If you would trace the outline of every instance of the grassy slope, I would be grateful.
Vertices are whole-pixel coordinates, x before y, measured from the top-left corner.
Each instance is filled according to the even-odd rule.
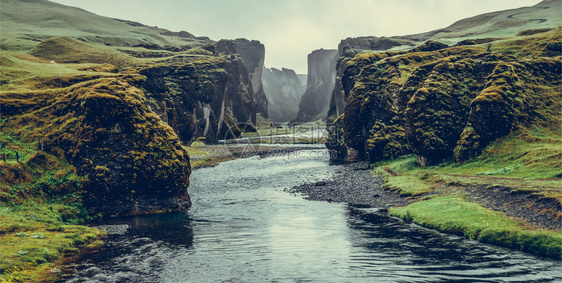
[[[461,165],[450,162],[446,162],[437,166],[425,167],[418,167],[415,156],[406,156],[399,159],[374,164],[375,172],[385,177],[385,187],[399,192],[405,196],[409,196],[419,201],[405,207],[391,209],[390,214],[441,231],[461,234],[469,238],[560,259],[562,255],[562,231],[546,231],[532,226],[533,223],[524,223],[519,220],[515,220],[480,204],[476,200],[464,197],[464,190],[473,185],[488,185],[490,189],[496,186],[504,186],[512,189],[512,192],[523,191],[530,191],[540,199],[549,198],[562,202],[562,178],[562,152],[560,132],[534,128],[530,130],[523,129],[496,141],[487,147],[482,155]]]
[[[562,15],[559,10],[562,4],[560,0],[549,0],[543,1],[533,6],[488,13],[460,20],[445,28],[420,34],[404,36],[408,38],[418,38],[424,40],[429,39],[447,43],[448,45],[455,44],[461,40],[476,38],[498,37],[513,36],[524,30],[547,28],[555,28],[559,26],[562,20]]]
[[[118,20],[97,15],[78,8],[63,5],[43,0],[20,1],[16,0],[3,0],[0,4],[0,23],[2,31],[2,50],[10,50],[27,51],[34,47],[44,40],[57,36],[68,36],[92,43],[106,44],[114,46],[132,46],[140,44],[151,44],[163,46],[168,45],[180,46],[194,44],[200,44],[206,41],[193,38],[182,38],[166,30],[142,25],[137,23],[132,25]]]

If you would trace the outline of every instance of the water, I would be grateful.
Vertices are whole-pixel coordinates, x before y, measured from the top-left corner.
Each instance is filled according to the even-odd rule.
[[[442,234],[391,218],[374,209],[343,204],[307,201],[282,190],[306,181],[313,182],[329,178],[340,167],[327,165],[327,151],[303,151],[295,155],[260,159],[256,157],[225,162],[213,168],[201,169],[193,172],[189,189],[194,206],[188,213],[162,216],[137,217],[109,220],[103,223],[111,233],[105,248],[82,258],[68,282],[341,282],[527,282],[549,282],[562,281],[560,262]]]

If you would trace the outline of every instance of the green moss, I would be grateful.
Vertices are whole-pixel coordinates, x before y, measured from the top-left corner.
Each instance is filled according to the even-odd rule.
[[[427,199],[404,207],[391,209],[389,214],[405,219],[410,220],[423,226],[439,230],[439,231],[460,234],[469,239],[479,240],[483,242],[499,245],[524,251],[560,259],[562,255],[562,234],[557,232],[528,230],[520,223],[504,216],[500,213],[486,209],[477,204],[468,202],[457,196],[443,196]]]
[[[145,98],[142,92],[128,83],[136,84],[139,76],[124,75],[119,78],[106,78],[84,82],[67,88],[21,94],[17,93],[2,93],[2,104],[11,103],[5,112],[10,118],[5,124],[5,129],[21,137],[26,142],[41,141],[45,151],[69,160],[77,169],[77,174],[85,178],[80,184],[86,202],[91,210],[96,210],[99,203],[105,205],[110,200],[132,200],[134,190],[134,197],[150,197],[156,194],[163,198],[167,193],[172,197],[187,198],[185,190],[188,183],[189,168],[188,155],[182,148],[177,137],[171,128],[163,122],[143,104]],[[126,163],[133,164],[132,168],[124,168],[109,162],[118,156]],[[22,103],[30,103],[29,97],[35,97],[32,108],[24,108],[18,106]],[[113,195],[107,195],[107,187],[112,188]],[[122,207],[126,210],[132,208]]]

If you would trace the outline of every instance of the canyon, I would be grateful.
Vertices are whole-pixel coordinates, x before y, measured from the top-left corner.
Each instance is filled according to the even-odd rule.
[[[336,49],[316,49],[307,56],[308,71],[305,76],[290,69],[265,67],[266,47],[261,41],[241,38],[214,40],[185,31],[176,32],[136,22],[100,16],[84,10],[42,0],[3,0],[0,18],[2,29],[0,104],[2,110],[0,140],[1,163],[0,201],[5,209],[0,213],[2,241],[13,243],[33,232],[68,240],[48,242],[58,247],[31,250],[30,257],[14,244],[7,260],[2,260],[2,273],[19,273],[27,263],[48,273],[44,264],[103,238],[102,232],[84,225],[93,220],[155,214],[185,213],[193,202],[188,192],[192,174],[192,156],[212,160],[203,150],[225,144],[258,139],[276,129],[293,130],[306,123],[326,124],[327,136],[303,140],[314,150],[319,140],[329,158],[302,164],[298,160],[282,161],[277,154],[294,152],[281,147],[265,154],[271,158],[241,160],[228,166],[236,168],[238,185],[251,179],[253,192],[271,184],[259,183],[244,166],[260,171],[264,180],[291,165],[284,180],[288,185],[292,173],[304,181],[319,168],[331,174],[310,176],[310,187],[325,193],[334,180],[348,184],[338,168],[329,165],[353,164],[347,172],[372,170],[377,176],[377,194],[368,193],[375,199],[386,193],[399,200],[391,212],[407,221],[424,222],[415,215],[417,206],[440,201],[476,205],[477,209],[505,213],[523,205],[548,220],[560,221],[560,191],[552,186],[562,178],[560,158],[560,110],[562,106],[562,36],[560,0],[545,0],[534,6],[495,12],[464,19],[442,29],[414,35],[386,37],[368,36],[342,39]],[[541,238],[559,243],[559,230],[533,230],[521,249],[532,252],[533,247],[525,244]],[[517,246],[509,237],[521,237],[518,230],[495,231],[505,247]],[[543,244],[537,253],[556,258],[557,245]],[[495,238],[481,231],[466,236],[496,244]],[[353,189],[366,182],[352,182],[342,194],[354,197]],[[221,167],[200,177],[220,188],[211,178]],[[511,191],[498,198],[489,191]],[[499,204],[517,197],[503,210]],[[202,186],[195,186],[197,193],[208,194]],[[246,193],[240,185],[234,195]],[[299,165],[308,168],[298,176]],[[273,169],[260,167],[270,161]],[[516,229],[534,226],[532,221]],[[436,205],[431,212],[447,206]],[[481,196],[492,199],[484,204]],[[231,204],[221,199],[221,206]]]

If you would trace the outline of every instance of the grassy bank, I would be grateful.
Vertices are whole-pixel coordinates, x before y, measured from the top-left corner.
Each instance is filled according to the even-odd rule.
[[[480,156],[460,165],[449,160],[437,166],[419,167],[415,155],[405,156],[394,160],[377,163],[373,165],[375,173],[384,176],[386,188],[397,192],[416,201],[409,206],[390,209],[390,214],[440,231],[461,234],[468,238],[558,259],[562,258],[562,230],[543,227],[532,220],[539,217],[550,219],[551,223],[557,223],[561,220],[562,184],[562,151],[560,133],[542,128],[532,128],[519,130],[489,145]],[[519,209],[515,206],[524,206],[529,209],[530,216],[510,212]],[[522,195],[521,200],[515,201],[511,198],[505,198],[506,194],[512,196]],[[497,192],[498,187],[505,188],[506,193],[502,195]]]
[[[502,246],[553,258],[561,259],[562,253],[562,232],[534,230],[522,223],[506,217],[499,212],[489,210],[476,203],[469,202],[457,195],[450,195],[431,198],[403,207],[390,209],[390,214],[401,218],[407,221],[412,221],[426,227],[435,229],[440,231],[462,235],[469,239]]]
[[[0,137],[0,172],[1,176],[0,189],[0,245],[1,255],[0,270],[1,282],[42,282],[55,280],[66,256],[75,254],[85,247],[102,245],[103,234],[97,229],[81,225],[91,219],[82,205],[78,190],[81,179],[76,173],[76,169],[64,161],[36,149],[38,145],[23,143],[16,136],[1,132]]]

